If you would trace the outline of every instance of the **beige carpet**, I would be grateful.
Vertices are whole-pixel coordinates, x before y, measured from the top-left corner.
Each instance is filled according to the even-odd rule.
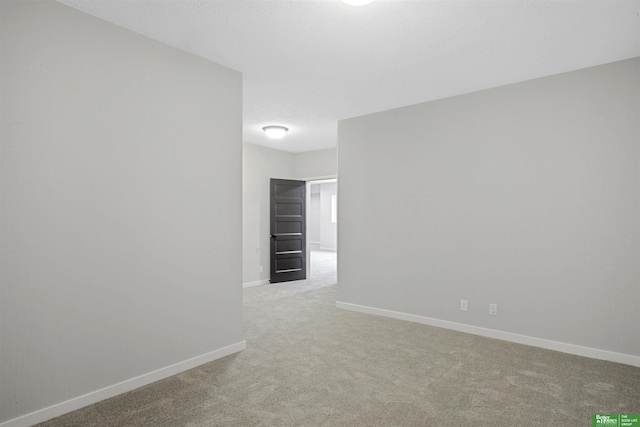
[[[244,291],[247,350],[47,422],[44,426],[538,426],[546,425],[591,426],[591,415],[597,413],[640,413],[640,368],[589,359],[402,321],[335,309],[335,255],[315,252],[316,262],[312,280],[248,288]]]

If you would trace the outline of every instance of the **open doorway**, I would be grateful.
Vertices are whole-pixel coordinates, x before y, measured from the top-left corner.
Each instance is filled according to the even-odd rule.
[[[336,284],[337,277],[337,178],[308,181],[307,224],[307,233],[309,256],[309,266],[308,277],[315,281],[331,281]]]

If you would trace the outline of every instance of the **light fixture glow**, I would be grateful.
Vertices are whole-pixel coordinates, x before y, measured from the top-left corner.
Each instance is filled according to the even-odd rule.
[[[265,133],[269,138],[274,139],[281,139],[287,132],[288,130],[289,129],[283,126],[267,126],[262,128]]]
[[[372,2],[374,0],[341,0],[345,3],[354,6],[360,6],[368,4]]]

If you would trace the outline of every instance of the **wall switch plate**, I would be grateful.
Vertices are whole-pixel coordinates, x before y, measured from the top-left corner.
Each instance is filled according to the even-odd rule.
[[[463,299],[464,300],[460,300],[460,310],[465,311],[467,311],[468,307],[468,301]]]
[[[498,308],[497,304],[490,304],[489,314],[492,315],[497,316],[498,312]]]

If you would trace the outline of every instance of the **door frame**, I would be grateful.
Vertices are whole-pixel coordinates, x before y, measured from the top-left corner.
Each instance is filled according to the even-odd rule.
[[[320,184],[323,182],[336,182],[337,186],[337,193],[339,192],[338,183],[338,175],[329,175],[325,176],[313,177],[299,179],[306,182],[306,205],[307,207],[305,215],[306,225],[307,229],[305,234],[309,237],[309,231],[308,229],[310,222],[309,214],[310,216],[311,196],[311,184]],[[311,260],[310,256],[311,248],[311,239],[307,237],[306,242],[306,257],[307,261],[306,266],[307,279],[311,277]],[[336,252],[338,249],[338,242],[336,242]],[[339,233],[339,223],[338,225],[338,229],[337,233]]]

